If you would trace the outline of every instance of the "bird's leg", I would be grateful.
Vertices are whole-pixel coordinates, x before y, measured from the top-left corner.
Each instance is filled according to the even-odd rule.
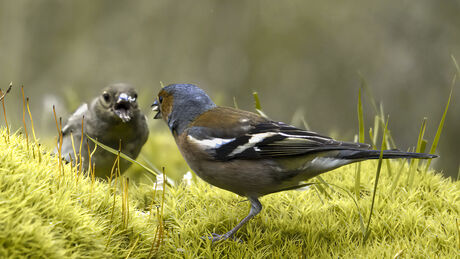
[[[211,237],[208,238],[213,242],[230,238],[232,238],[235,233],[246,223],[255,216],[262,210],[262,205],[256,197],[248,197],[249,201],[251,202],[251,206],[249,214],[242,220],[232,229],[226,233],[222,235],[220,235],[213,233]]]

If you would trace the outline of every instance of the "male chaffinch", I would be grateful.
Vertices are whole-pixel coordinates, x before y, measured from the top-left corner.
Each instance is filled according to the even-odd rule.
[[[323,173],[348,164],[369,159],[379,159],[380,150],[370,150],[367,144],[338,141],[311,131],[303,130],[281,122],[272,121],[250,112],[227,107],[217,107],[203,90],[192,84],[172,84],[163,88],[152,106],[154,111],[158,111],[154,118],[163,118],[169,127],[180,151],[192,170],[208,183],[248,198],[251,203],[250,213],[231,230],[222,235],[213,234],[210,238],[214,241],[233,237],[236,231],[261,211],[262,206],[258,199],[261,196],[298,187],[300,181],[304,181]],[[411,158],[426,159],[438,157],[430,154],[404,152],[396,150],[385,150],[382,158]]]
[[[86,172],[89,164],[88,144],[91,153],[94,148],[94,144],[91,140],[87,141],[86,134],[93,138],[110,147],[118,150],[121,141],[121,152],[133,158],[137,157],[142,147],[147,140],[149,132],[145,115],[139,110],[137,102],[137,93],[133,87],[124,83],[115,83],[104,88],[101,95],[93,99],[90,104],[84,103],[71,115],[62,130],[62,156],[67,160],[77,161],[81,149],[82,165]],[[92,156],[91,164],[95,164],[95,176],[102,178],[109,177],[116,157],[111,153],[99,147]],[[130,163],[122,158],[120,161],[120,171],[122,172],[128,168]],[[72,145],[71,132],[72,134],[76,153]],[[82,119],[84,115],[83,129],[84,133],[82,135]],[[84,144],[80,148],[80,143]]]

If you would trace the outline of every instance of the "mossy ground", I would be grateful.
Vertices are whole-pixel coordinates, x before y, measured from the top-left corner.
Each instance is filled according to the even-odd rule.
[[[151,218],[133,209],[131,200],[129,211],[123,202],[123,194],[105,182],[93,181],[87,177],[76,175],[76,171],[71,169],[71,165],[64,165],[62,173],[59,169],[57,158],[47,153],[37,145],[29,143],[28,147],[22,136],[13,135],[8,138],[6,130],[2,129],[0,140],[0,258],[20,258],[25,257],[38,258],[73,258],[144,257],[148,256],[155,238],[155,230],[159,224],[155,217]]]
[[[236,234],[243,242],[226,241],[214,244],[199,237],[214,233],[223,233],[229,230],[248,213],[249,203],[234,194],[212,187],[197,178],[191,185],[181,184],[166,188],[164,201],[160,190],[155,191],[150,184],[131,184],[128,193],[119,187],[115,188],[104,181],[95,181],[83,176],[77,178],[69,165],[65,165],[63,174],[59,169],[57,160],[35,144],[27,145],[21,135],[14,134],[9,137],[2,128],[0,139],[0,257],[93,258],[145,258],[149,256],[191,258],[203,257],[260,258],[280,257],[335,258],[392,258],[398,255],[402,258],[459,258],[460,242],[457,222],[460,208],[460,183],[451,181],[432,171],[416,173],[412,187],[405,184],[409,165],[403,165],[401,177],[395,189],[393,185],[402,161],[391,161],[392,176],[388,171],[384,162],[379,183],[369,239],[364,244],[359,211],[366,220],[369,214],[377,161],[361,163],[361,191],[356,206],[352,197],[355,184],[355,165],[347,166],[322,175],[332,188],[326,188],[328,195],[314,187],[304,191],[291,191],[269,195],[260,199],[265,209]],[[177,165],[173,170],[181,170],[182,165]],[[164,232],[157,231],[164,226]]]

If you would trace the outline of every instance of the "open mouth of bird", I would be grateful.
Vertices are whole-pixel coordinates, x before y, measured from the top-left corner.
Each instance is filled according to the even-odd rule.
[[[161,113],[161,112],[158,101],[156,100],[155,100],[151,107],[152,107],[152,111],[156,111],[157,112],[154,117],[154,119],[160,119],[162,118]]]
[[[130,108],[131,108],[130,102],[120,101],[114,105],[114,113],[125,123],[131,120],[132,112]]]

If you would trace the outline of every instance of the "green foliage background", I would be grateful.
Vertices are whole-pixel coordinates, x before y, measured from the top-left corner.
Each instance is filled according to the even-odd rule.
[[[329,1],[196,1],[158,0],[120,1],[0,0],[0,88],[5,89],[12,80],[15,86],[6,99],[7,117],[14,131],[22,126],[22,107],[19,86],[23,85],[30,100],[40,148],[29,137],[29,145],[23,140],[23,128],[9,138],[3,127],[0,138],[0,257],[32,256],[89,258],[162,257],[247,257],[256,258],[293,256],[300,257],[386,258],[398,256],[410,258],[459,257],[460,237],[458,217],[460,208],[460,185],[432,171],[413,170],[403,161],[394,161],[383,164],[371,226],[371,234],[367,242],[363,242],[359,215],[368,218],[377,161],[361,164],[361,184],[356,197],[355,166],[345,167],[323,175],[331,187],[279,193],[262,198],[264,211],[236,234],[244,243],[224,242],[215,245],[199,237],[213,232],[224,233],[248,213],[248,204],[233,194],[210,186],[195,177],[190,187],[181,182],[182,176],[188,169],[163,122],[153,120],[148,108],[160,87],[160,83],[196,83],[205,89],[218,104],[233,106],[233,96],[241,109],[253,110],[251,91],[257,90],[264,110],[271,118],[303,127],[303,117],[312,130],[351,142],[357,132],[356,97],[363,77],[377,101],[384,103],[385,115],[390,114],[391,135],[402,151],[415,146],[422,117],[428,117],[425,139],[433,139],[449,93],[452,77],[457,72],[450,55],[460,59],[460,3],[456,1]],[[139,101],[149,119],[151,134],[139,160],[147,164],[163,167],[176,185],[166,189],[164,201],[160,191],[153,191],[153,180],[135,165],[124,175],[131,179],[128,195],[118,186],[82,177],[77,181],[68,164],[63,175],[59,172],[56,159],[46,153],[54,146],[56,131],[51,108],[55,104],[59,115],[65,119],[81,102],[91,100],[107,83],[125,80],[139,89]],[[458,83],[453,85],[453,95],[437,152],[441,157],[433,161],[433,166],[447,175],[456,176],[459,171],[458,149],[460,145],[459,92]],[[370,143],[367,133],[375,114],[369,96],[364,96],[365,142]],[[413,184],[407,186],[411,172]]]
[[[455,71],[450,56],[460,57],[460,1],[413,1],[390,0],[386,1],[329,1],[295,0],[215,1],[143,0],[133,1],[91,0],[73,1],[51,0],[40,1],[28,0],[0,0],[0,87],[5,89],[12,80],[16,86],[24,85],[31,100],[37,130],[42,138],[55,135],[51,106],[55,104],[59,115],[65,119],[81,102],[91,100],[108,82],[123,81],[131,83],[139,89],[141,105],[150,119],[152,115],[148,108],[159,89],[159,83],[189,82],[199,84],[220,104],[232,106],[234,95],[241,109],[252,109],[252,90],[258,91],[266,113],[276,120],[289,122],[293,114],[303,114],[313,130],[351,141],[357,131],[356,98],[360,82],[358,72],[366,79],[377,100],[385,104],[385,110],[390,116],[390,127],[398,147],[403,150],[412,147],[416,141],[420,123],[423,117],[428,117],[427,139],[432,139],[450,89],[450,82]],[[460,104],[460,93],[457,83],[438,152],[441,156],[433,165],[448,175],[456,176],[459,168],[458,149],[460,145]],[[19,93],[16,89],[6,103],[13,129],[21,127]],[[364,115],[369,122],[373,117],[369,103],[365,103]],[[151,122],[155,128],[165,130],[165,126],[160,122]]]

